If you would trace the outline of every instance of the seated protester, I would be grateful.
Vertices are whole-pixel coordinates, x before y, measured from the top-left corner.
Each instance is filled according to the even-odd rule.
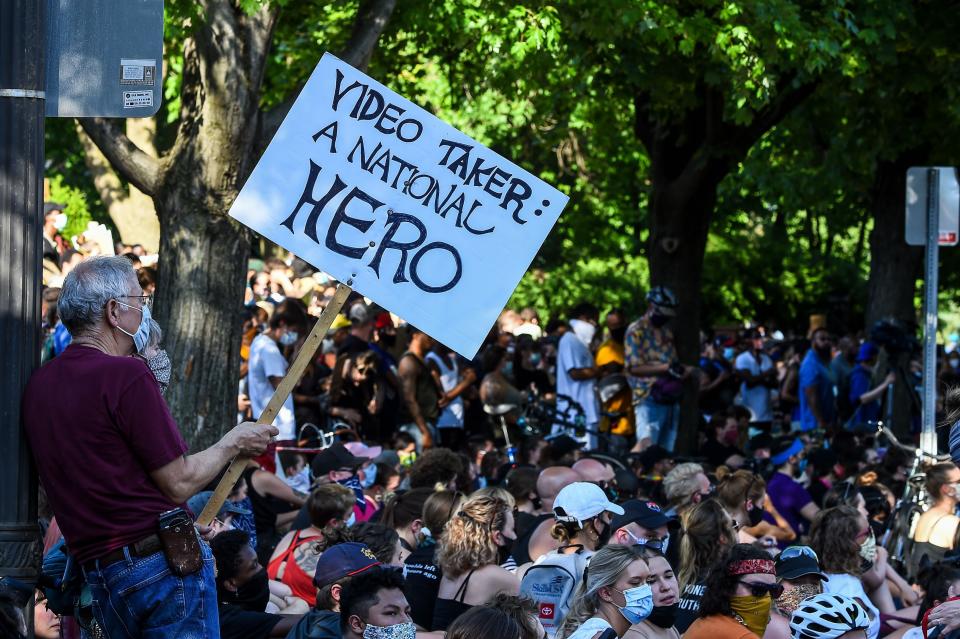
[[[365,544],[374,554],[380,562],[386,566],[402,568],[404,560],[408,554],[403,548],[400,542],[400,538],[396,531],[381,524],[370,522],[365,522],[355,526],[349,530],[350,540]]]
[[[466,475],[467,471],[458,455],[449,449],[441,448],[433,448],[423,453],[412,466],[409,473],[410,489],[421,488],[428,488],[434,490],[456,490],[458,478]]]
[[[47,601],[42,592],[38,590],[35,595],[34,612],[34,620],[33,627],[35,639],[59,639],[66,634],[61,632],[61,615],[53,612],[47,606]],[[7,636],[1,632],[0,636]]]
[[[512,510],[504,500],[478,495],[467,500],[453,519],[447,524],[438,546],[437,561],[443,572],[434,611],[432,630],[446,630],[452,621],[473,606],[481,605],[497,593],[517,594],[520,585],[517,577],[500,567],[509,551],[510,544],[515,541]]]
[[[921,625],[924,618],[937,604],[960,596],[960,567],[950,563],[941,563],[928,566],[921,570],[917,580],[925,594],[919,607],[916,622],[917,626],[911,628],[903,634],[902,639],[924,639],[924,634]]]
[[[490,637],[505,637],[516,638],[521,636],[521,627],[514,618],[505,612],[493,607],[485,606],[478,606],[470,609],[453,621],[445,635],[445,639],[486,639]]]
[[[317,589],[315,597],[316,604],[297,624],[287,635],[287,639],[340,639],[340,601],[344,585],[354,577],[382,565],[368,548],[362,544],[351,542],[344,542],[328,548],[321,556],[317,564],[313,581]]]
[[[307,494],[295,491],[275,474],[252,465],[242,473],[242,478],[246,485],[246,491],[251,503],[256,530],[257,544],[257,553],[263,563],[267,563],[272,552],[281,537],[279,530],[294,521],[300,508],[305,504]]]
[[[505,489],[509,491],[516,503],[515,518],[515,529],[518,539],[522,537],[535,526],[541,513],[542,503],[536,488],[539,472],[536,468],[520,466],[512,469],[507,473],[504,484]]]
[[[763,521],[764,511],[763,505],[766,498],[765,489],[766,484],[762,478],[749,471],[743,470],[732,472],[725,466],[720,466],[716,473],[718,481],[717,488],[717,496],[720,503],[730,516],[737,533],[739,543],[753,543],[757,541],[756,537],[746,531],[746,528],[755,527]]]
[[[870,540],[870,527],[865,518],[851,506],[839,506],[821,512],[816,517],[810,533],[810,547],[817,553],[827,580],[823,585],[824,593],[843,595],[857,600],[867,611],[870,617],[870,623],[867,635],[869,639],[877,639],[880,634],[881,619],[879,610],[868,596],[861,579],[863,568],[862,545]]]
[[[812,450],[807,458],[808,462],[807,470],[810,477],[810,482],[807,490],[818,507],[825,508],[824,501],[826,494],[838,480],[837,471],[839,467],[837,455],[832,449],[820,449]]]
[[[215,534],[228,530],[234,529],[233,523],[236,516],[247,516],[252,515],[251,511],[244,508],[229,499],[227,499],[212,522],[210,526]],[[205,508],[213,494],[213,491],[203,491],[190,498],[187,502],[188,508],[197,518]]]
[[[562,554],[577,552],[588,557],[609,542],[613,531],[611,523],[614,516],[622,516],[626,511],[620,506],[611,502],[602,489],[595,484],[587,482],[575,482],[562,489],[554,501],[554,517],[556,522],[551,535],[561,543],[556,552]]]
[[[644,547],[641,552],[647,563],[648,569],[647,584],[652,588],[653,610],[645,620],[633,624],[624,636],[624,639],[679,639],[680,635],[674,626],[679,603],[679,584],[671,566],[662,553],[650,547]]]
[[[437,540],[441,537],[450,518],[462,508],[464,498],[461,492],[439,491],[431,495],[424,504],[422,510],[420,534],[421,539],[416,549],[405,559],[404,568],[406,579],[405,593],[410,604],[413,620],[419,628],[427,629],[432,626],[435,606],[439,591],[442,573],[436,560]]]
[[[289,486],[296,491],[303,493],[309,493],[311,487],[311,483],[310,469],[307,465],[306,456],[302,453],[290,450],[277,451],[279,461],[277,475]]]
[[[420,544],[423,525],[422,514],[424,505],[428,498],[435,493],[431,488],[419,488],[394,494],[384,505],[380,518],[380,523],[395,530],[399,536],[401,545],[407,555],[414,552]]]
[[[632,625],[642,622],[650,615],[653,607],[652,589],[647,580],[649,571],[641,547],[614,545],[602,548],[592,556],[589,569],[581,581],[572,601],[571,607],[556,635],[557,639],[613,639],[624,637]]]
[[[691,463],[682,463],[674,467],[666,476],[663,481],[663,491],[669,507],[665,514],[669,517],[680,519],[689,510],[706,498],[713,495],[713,488],[703,469],[699,464]]]
[[[306,508],[312,524],[303,530],[292,530],[280,540],[268,564],[267,571],[270,578],[288,585],[294,594],[312,607],[315,603],[316,589],[312,582],[317,562],[323,549],[323,543],[333,528],[349,526],[354,515],[355,496],[352,490],[337,484],[328,484],[316,488],[307,499]]]
[[[499,593],[483,607],[476,607],[461,617],[450,627],[454,631],[454,625],[458,628],[462,628],[460,621],[465,619],[474,610],[479,610],[485,607],[494,609],[504,614],[515,621],[519,628],[519,639],[543,639],[547,633],[539,619],[539,611],[535,602],[529,598]],[[490,633],[478,636],[485,637],[492,636],[497,637],[509,635],[490,632]],[[448,637],[452,637],[452,633],[448,633]]]
[[[705,580],[706,590],[702,599],[698,618],[684,635],[685,639],[758,639],[763,636],[769,621],[772,601],[782,593],[782,586],[776,583],[774,561],[766,551],[747,544],[737,544],[728,550],[710,570]]]
[[[412,639],[415,635],[415,627],[410,616],[410,609],[403,592],[404,582],[401,572],[392,568],[378,567],[364,572],[350,579],[344,586],[341,592],[340,607],[340,626],[343,639],[361,639],[384,638]]]
[[[334,442],[331,446],[318,453],[311,464],[316,483],[321,484],[337,483],[353,490],[356,500],[354,510],[357,523],[368,521],[373,518],[379,507],[375,500],[365,495],[359,476],[360,469],[370,461],[369,457],[355,456],[342,442]],[[309,523],[303,511],[294,524],[295,528],[305,528]]]
[[[775,564],[776,575],[784,590],[780,597],[775,601],[775,610],[788,620],[801,602],[823,591],[823,582],[827,579],[821,570],[817,554],[808,546],[789,546],[778,555]]]
[[[701,449],[701,453],[712,467],[726,466],[735,469],[743,465],[746,457],[745,453],[738,446],[740,434],[738,418],[730,412],[725,411],[717,413],[712,416],[708,425],[708,437]]]
[[[824,593],[805,600],[792,615],[790,621],[791,635],[792,639],[863,639],[871,622],[867,612],[858,601],[846,596]]]
[[[811,496],[795,478],[802,475],[799,464],[805,456],[803,443],[800,439],[782,438],[775,444],[771,461],[776,470],[767,483],[767,494],[776,510],[789,524],[792,530],[798,535],[805,535],[809,528],[809,524],[820,510],[813,501]],[[772,517],[767,516],[767,520],[771,521]]]
[[[708,572],[737,541],[737,536],[732,524],[732,520],[717,500],[709,500],[696,505],[684,518],[685,533],[680,544],[680,561],[679,580],[681,591],[681,596],[676,618],[675,626],[680,634],[684,634],[690,626],[700,615],[701,601],[706,591],[706,580]]]
[[[931,563],[939,562],[951,550],[955,549],[955,541],[960,523],[960,519],[955,514],[960,498],[960,469],[951,462],[935,464],[926,473],[927,477],[925,488],[934,504],[921,515],[917,523],[914,539],[915,543],[910,561],[910,573],[916,575],[924,556]]]
[[[270,585],[266,572],[257,560],[256,555],[250,547],[248,534],[237,529],[217,534],[210,543],[217,570],[216,582],[219,605],[220,635],[225,639],[235,638],[252,639],[272,637],[285,637],[287,633],[299,620],[299,616],[271,614],[264,612],[270,600]]]
[[[621,504],[624,511],[624,515],[615,515],[612,519],[610,525],[613,532],[608,543],[624,545],[638,545],[653,549],[658,552],[665,553],[670,541],[668,526],[670,519],[663,514],[659,506],[654,502],[632,499]]]
[[[581,480],[579,474],[566,466],[550,466],[542,470],[537,477],[536,492],[540,499],[541,513],[524,535],[519,535],[511,553],[520,566],[536,560],[543,555],[559,547],[559,541],[551,535],[555,523],[553,509],[554,501],[561,490],[571,484]],[[576,440],[568,438],[572,442]]]

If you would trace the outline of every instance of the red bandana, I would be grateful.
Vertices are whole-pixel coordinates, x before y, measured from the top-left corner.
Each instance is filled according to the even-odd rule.
[[[728,566],[727,573],[732,576],[751,574],[775,574],[775,562],[771,559],[753,559],[739,561]]]

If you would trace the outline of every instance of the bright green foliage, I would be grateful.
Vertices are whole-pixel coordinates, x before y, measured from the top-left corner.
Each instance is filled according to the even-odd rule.
[[[60,234],[68,240],[83,233],[92,219],[91,213],[88,204],[87,196],[82,190],[67,184],[61,175],[55,175],[50,180],[50,194],[51,200],[65,205],[64,211],[67,215],[67,224]]]

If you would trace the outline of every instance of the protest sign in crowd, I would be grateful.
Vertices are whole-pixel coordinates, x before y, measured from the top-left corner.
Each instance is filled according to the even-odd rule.
[[[386,637],[515,638],[708,637],[920,637],[936,626],[960,627],[960,562],[957,546],[960,470],[950,461],[927,460],[879,433],[891,384],[916,384],[914,352],[907,352],[904,374],[890,374],[899,344],[887,326],[868,335],[834,336],[823,326],[793,338],[759,326],[705,334],[699,362],[679,361],[670,329],[678,308],[673,290],[654,285],[638,318],[583,302],[563,317],[544,319],[532,309],[506,309],[472,361],[356,293],[350,297],[273,426],[253,426],[336,286],[329,277],[289,254],[251,261],[244,309],[237,423],[216,447],[190,454],[163,401],[171,366],[149,306],[156,277],[132,247],[119,246],[117,258],[65,254],[51,222],[49,261],[61,268],[61,277],[44,291],[44,360],[24,396],[24,421],[45,491],[45,580],[36,592],[35,631],[37,637]],[[253,457],[211,526],[192,532],[226,462],[236,454]],[[677,450],[680,403],[694,393],[700,419],[695,451]],[[960,353],[951,349],[941,361],[939,383],[945,389],[957,381]],[[186,528],[197,548],[176,554],[169,539]],[[902,535],[903,501],[916,505],[916,525]],[[169,515],[156,533],[157,514],[181,507],[185,520]],[[141,590],[151,583],[166,584],[163,597]],[[75,566],[73,582],[63,583],[67,563]],[[78,429],[55,430],[72,418]]]

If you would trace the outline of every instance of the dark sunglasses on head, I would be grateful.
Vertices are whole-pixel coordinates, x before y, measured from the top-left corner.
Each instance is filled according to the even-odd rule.
[[[783,593],[784,589],[783,585],[778,583],[765,583],[742,581],[740,583],[750,588],[752,596],[760,597],[768,593],[775,599],[780,597]]]

